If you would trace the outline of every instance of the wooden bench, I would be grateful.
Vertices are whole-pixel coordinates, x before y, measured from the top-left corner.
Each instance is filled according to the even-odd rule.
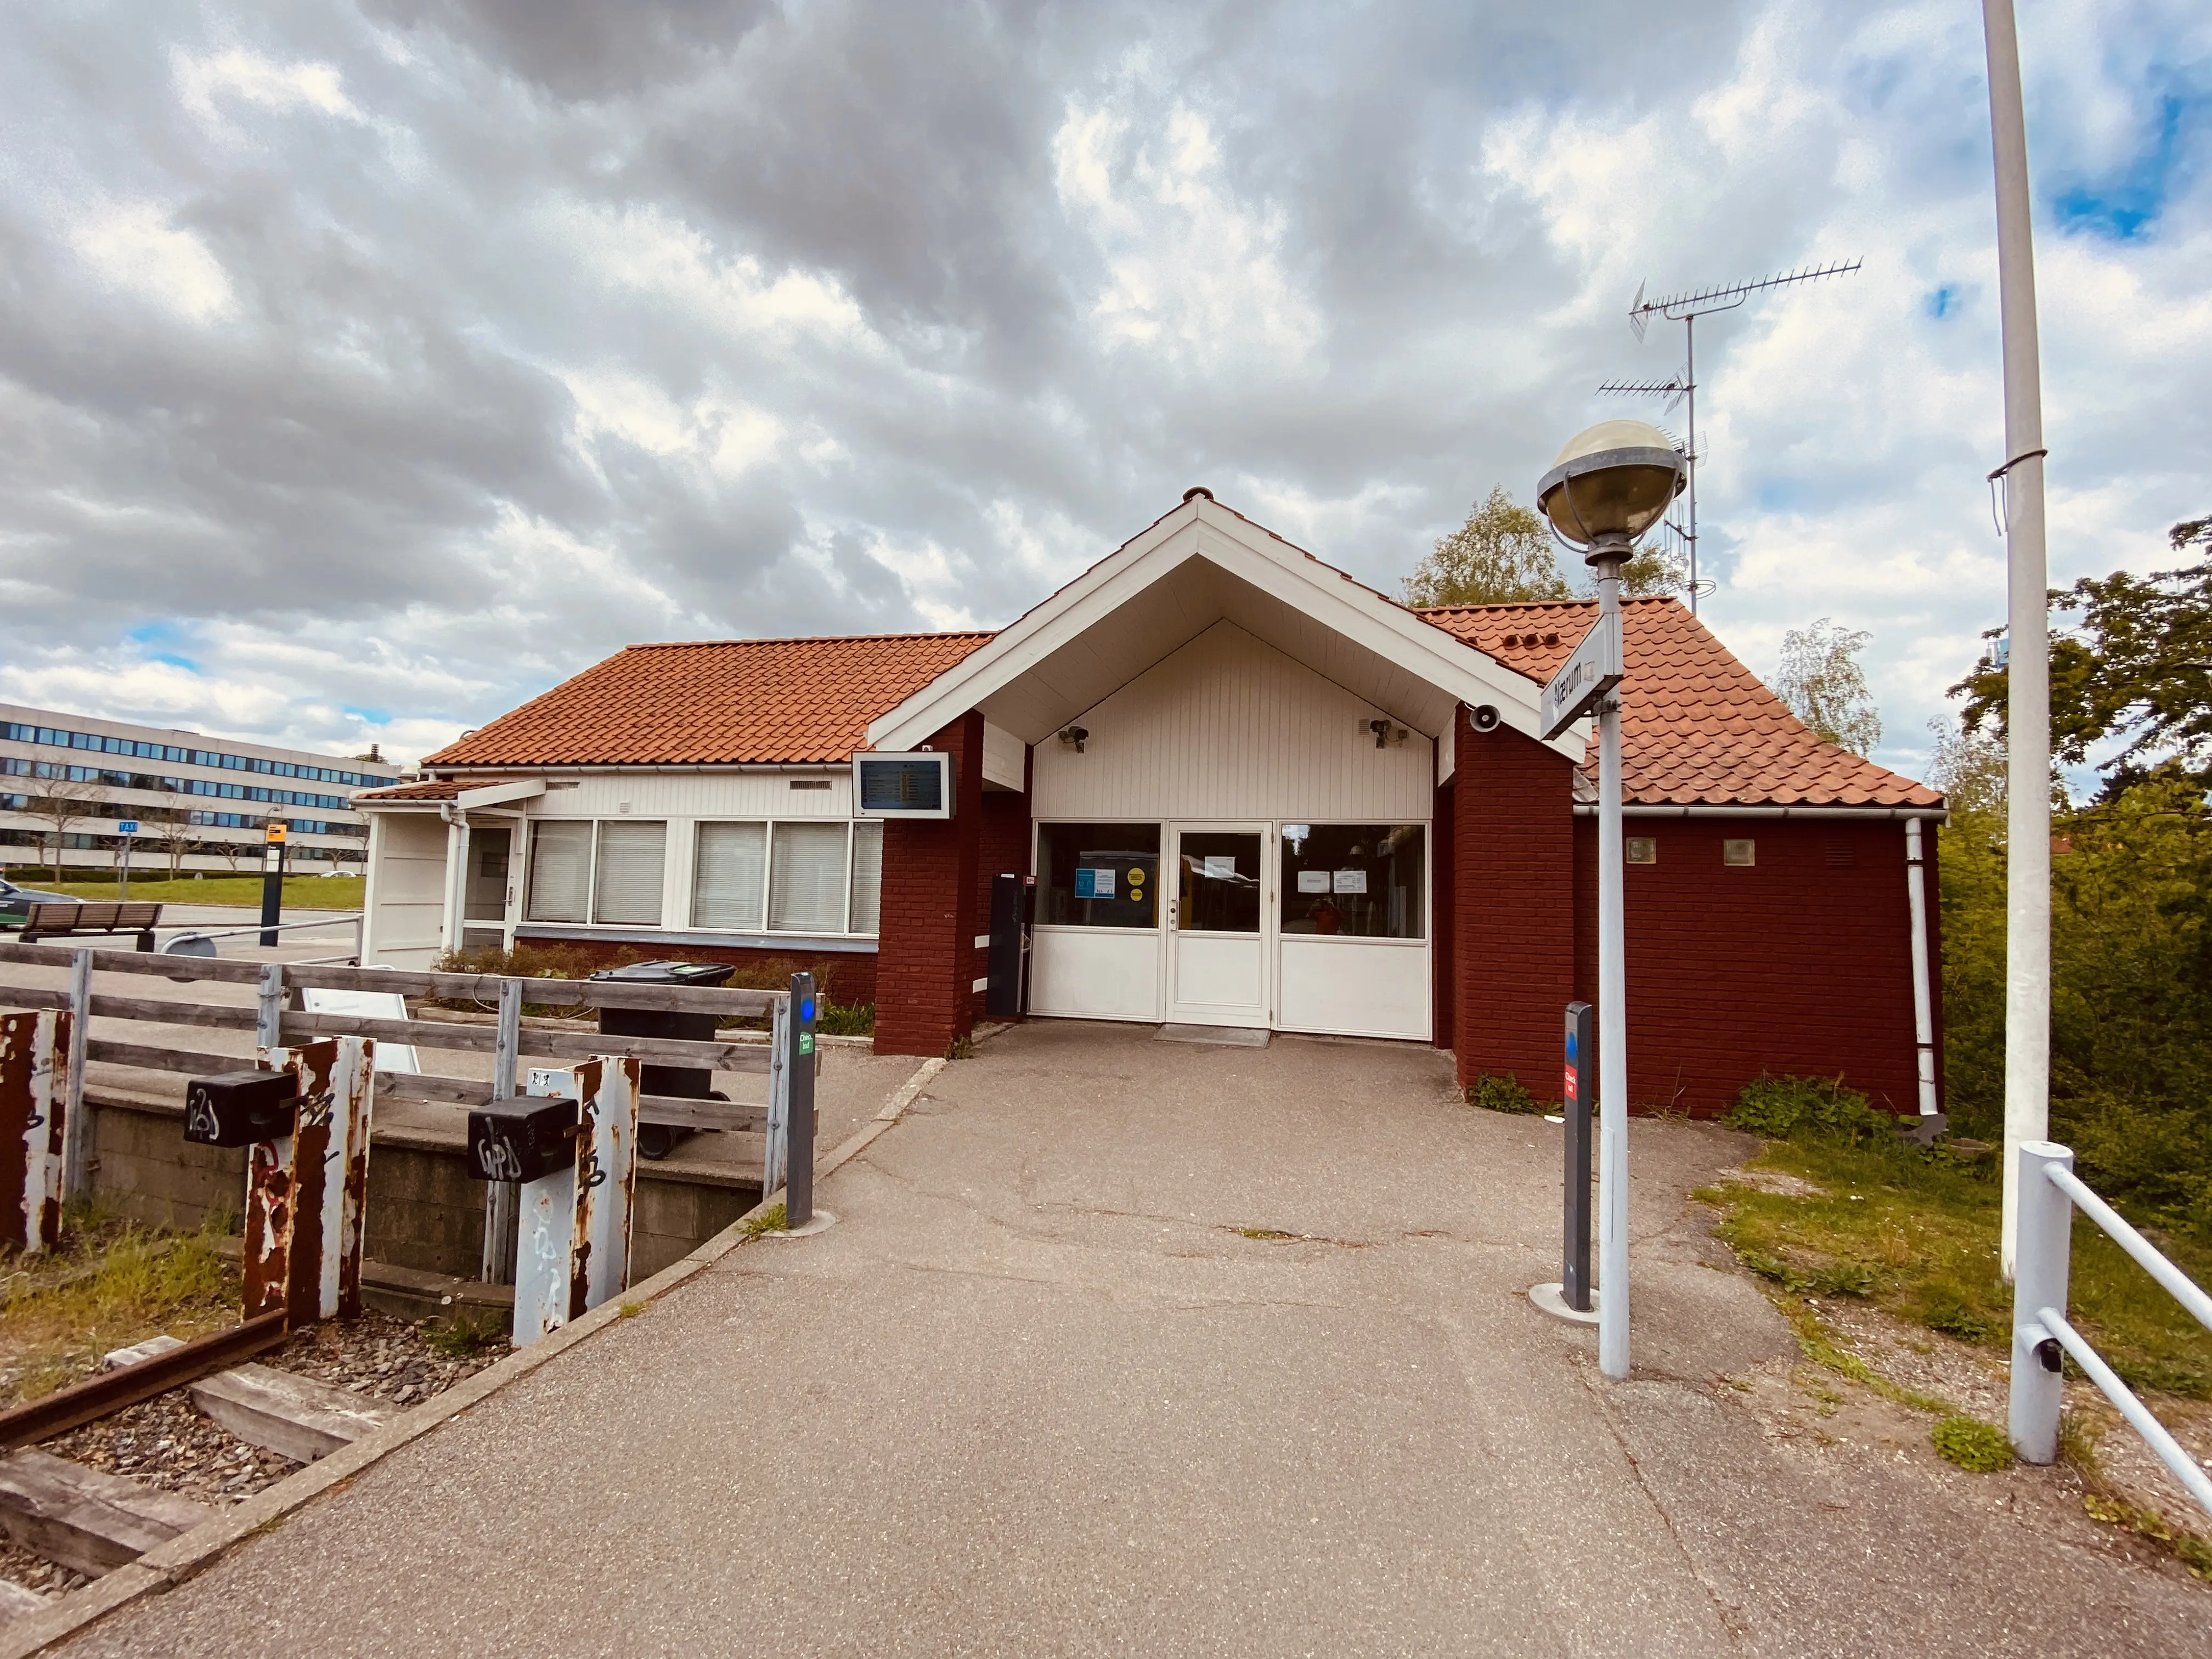
[[[155,931],[163,906],[156,902],[33,902],[27,904],[21,935],[23,944],[34,944],[48,939],[91,934],[137,933],[138,951],[149,952],[155,949]]]

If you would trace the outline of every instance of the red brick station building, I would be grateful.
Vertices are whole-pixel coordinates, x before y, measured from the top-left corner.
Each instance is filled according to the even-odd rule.
[[[372,822],[365,962],[422,968],[449,948],[561,943],[591,951],[811,969],[839,1001],[875,1003],[879,1052],[943,1054],[981,1018],[988,987],[991,882],[1001,872],[1034,878],[1028,1017],[1220,1025],[1431,1043],[1454,1051],[1461,1079],[1512,1072],[1541,1099],[1557,1094],[1564,1004],[1596,991],[1595,752],[1589,723],[1540,741],[1538,695],[1595,617],[1585,601],[1409,611],[1194,489],[1176,508],[1001,631],[632,646],[425,759],[422,781],[355,797]],[[1936,1110],[1941,1035],[1935,866],[1938,793],[1820,740],[1678,602],[1641,599],[1625,605],[1626,894],[1632,1103],[1712,1113],[1760,1072],[1837,1075],[1899,1111]],[[855,787],[855,757],[889,751],[949,769],[949,817],[881,817]]]

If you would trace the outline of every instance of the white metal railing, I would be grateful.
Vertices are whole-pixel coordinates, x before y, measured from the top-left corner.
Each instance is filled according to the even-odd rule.
[[[2062,1355],[2070,1355],[2200,1505],[2212,1514],[2212,1479],[2066,1319],[2073,1211],[2077,1207],[2098,1224],[2203,1324],[2212,1329],[2212,1299],[2073,1173],[2071,1149],[2049,1141],[2027,1141],[2019,1146],[2018,1238],[2008,1419],[2009,1437],[2017,1454],[2029,1463],[2049,1464],[2056,1460],[2063,1392]]]
[[[314,920],[263,925],[258,924],[217,929],[186,927],[176,931],[161,950],[165,954],[216,955],[216,951],[198,952],[178,948],[185,941],[199,942],[271,933],[319,930],[343,927],[354,930],[354,950],[350,954],[293,964],[299,966],[322,965],[327,963],[358,963],[364,944],[365,912],[341,913]]]

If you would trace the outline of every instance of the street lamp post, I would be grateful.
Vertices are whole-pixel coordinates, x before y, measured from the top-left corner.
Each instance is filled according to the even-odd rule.
[[[1544,692],[1543,724],[1548,739],[1595,707],[1599,734],[1598,1093],[1600,1111],[1598,1321],[1600,1369],[1608,1377],[1625,1378],[1629,1372],[1629,1303],[1627,1249],[1627,1091],[1620,702],[1614,691],[1625,671],[1620,592],[1621,566],[1632,556],[1636,539],[1661,518],[1686,484],[1686,462],[1658,429],[1643,422],[1603,422],[1571,439],[1538,485],[1538,501],[1558,536],[1581,551],[1597,580],[1600,604],[1598,621]]]

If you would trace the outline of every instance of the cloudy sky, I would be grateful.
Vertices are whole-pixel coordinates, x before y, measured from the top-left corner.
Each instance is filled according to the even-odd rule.
[[[1707,619],[1755,669],[1771,668],[1784,629],[1825,615],[1865,629],[1893,763],[1911,770],[1981,629],[2002,616],[2003,567],[1982,475],[2002,459],[1988,125],[1978,6],[1944,3],[1499,3],[845,4],[803,0],[362,0],[246,8],[32,0],[0,14],[0,697],[352,753],[373,738],[411,758],[631,640],[999,624],[1172,506],[1192,483],[1386,590],[1496,482],[1524,497],[1562,438],[1591,419],[1640,410],[1592,395],[1603,379],[1674,371],[1680,330],[1631,335],[1632,296],[1857,256],[1862,272],[1758,301],[1700,331]],[[2037,206],[2055,576],[2160,565],[2166,526],[2212,508],[2212,9],[2197,0],[2022,0],[2021,16]]]

